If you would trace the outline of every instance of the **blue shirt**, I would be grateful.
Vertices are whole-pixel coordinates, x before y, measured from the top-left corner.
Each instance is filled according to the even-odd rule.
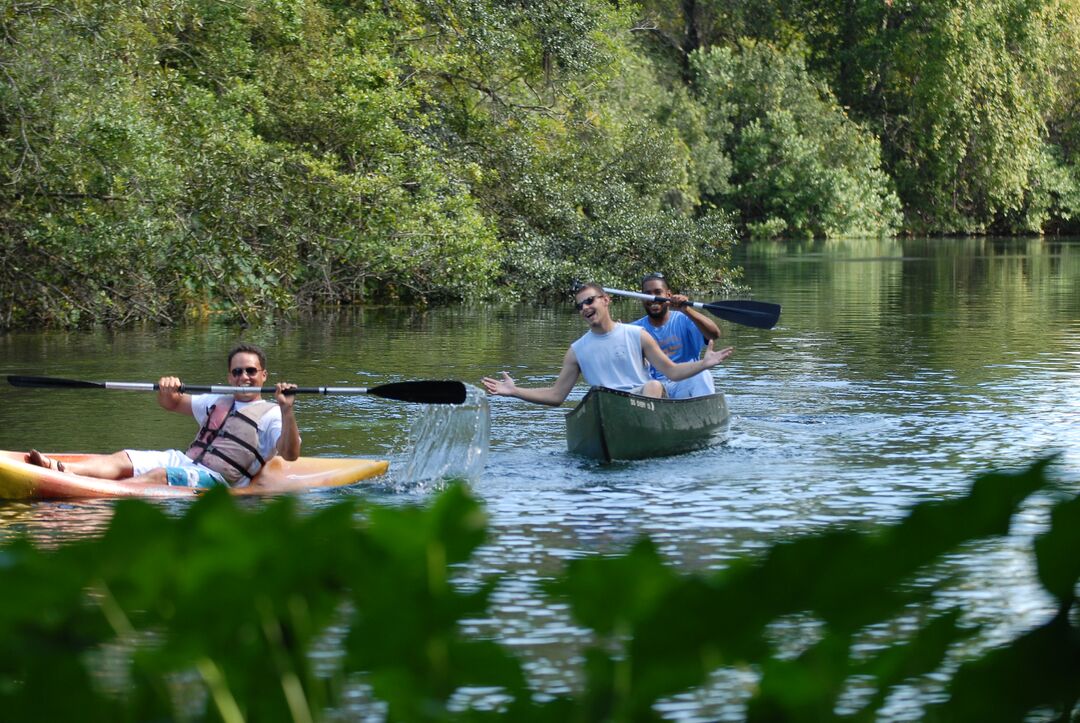
[[[645,329],[657,342],[666,355],[676,363],[680,363],[698,360],[707,342],[698,328],[686,314],[673,310],[668,313],[667,321],[659,327],[653,326],[647,315],[630,323]],[[650,375],[655,379],[666,380],[665,376],[651,366]]]

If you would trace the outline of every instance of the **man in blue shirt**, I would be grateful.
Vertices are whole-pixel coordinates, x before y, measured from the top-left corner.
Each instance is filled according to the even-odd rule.
[[[645,329],[658,343],[667,356],[677,363],[699,360],[703,347],[720,336],[720,330],[717,324],[689,304],[686,296],[671,293],[663,274],[651,273],[642,278],[642,292],[652,296],[668,298],[667,302],[643,301],[647,315],[631,323]],[[650,370],[652,377],[663,382],[670,398],[684,398],[708,395],[716,392],[711,372],[705,370],[683,381],[671,381],[654,367]]]

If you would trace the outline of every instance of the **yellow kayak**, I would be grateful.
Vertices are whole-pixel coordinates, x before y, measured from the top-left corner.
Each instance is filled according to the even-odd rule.
[[[28,464],[26,453],[0,450],[0,500],[47,500],[110,497],[193,497],[205,489],[138,483],[122,480],[108,480],[55,471]],[[258,473],[248,486],[229,489],[235,495],[269,495],[348,485],[386,473],[389,461],[354,458],[301,457],[291,462],[276,456]],[[48,454],[52,458],[64,462],[78,461],[88,454]]]

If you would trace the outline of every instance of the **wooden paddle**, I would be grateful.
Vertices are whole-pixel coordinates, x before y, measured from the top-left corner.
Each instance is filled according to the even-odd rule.
[[[411,381],[391,383],[368,388],[358,387],[298,387],[288,391],[293,394],[350,395],[367,394],[400,401],[434,404],[462,404],[466,398],[466,388],[464,382],[448,380],[431,381]],[[7,380],[12,386],[30,388],[60,388],[83,389],[93,388],[134,391],[157,391],[159,384],[132,382],[96,382],[37,376],[16,376],[8,375]],[[251,387],[216,385],[196,385],[182,384],[180,392],[222,394],[251,393],[255,388]],[[264,394],[272,394],[276,391],[274,387],[262,387],[257,390]]]
[[[727,300],[712,302],[687,302],[698,309],[703,308],[718,317],[731,322],[757,328],[770,329],[774,327],[778,321],[781,310],[781,306],[777,304],[750,300]],[[649,295],[642,293],[606,288],[602,289],[607,293],[650,301],[666,302],[670,300],[665,297]]]

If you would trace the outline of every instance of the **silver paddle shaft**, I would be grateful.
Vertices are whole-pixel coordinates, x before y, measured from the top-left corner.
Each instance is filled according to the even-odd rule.
[[[273,394],[277,391],[275,387],[260,387],[217,385],[198,385],[182,384],[179,389],[180,392],[208,393],[225,395],[240,394],[250,394],[256,392],[263,394]],[[298,387],[285,392],[293,394],[314,394],[333,395],[368,394],[370,389],[357,387]],[[109,389],[136,391],[158,391],[159,385],[155,383],[125,382],[102,382],[104,388]]]
[[[663,303],[671,300],[663,297],[641,293],[604,287],[603,289],[606,293],[635,298],[646,301],[654,301]],[[687,304],[700,309],[704,308],[704,303],[698,302],[688,301]]]

